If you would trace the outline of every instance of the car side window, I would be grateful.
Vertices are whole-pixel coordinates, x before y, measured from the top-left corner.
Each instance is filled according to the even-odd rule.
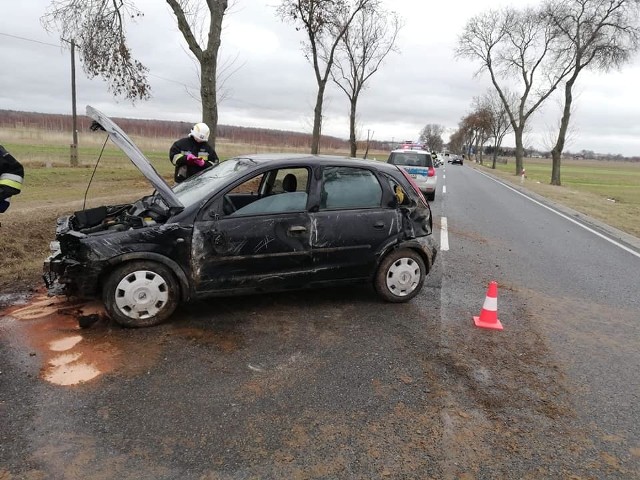
[[[397,181],[391,177],[385,175],[389,183],[392,192],[393,192],[398,205],[408,205],[412,204],[411,199],[407,193],[402,185]]]
[[[264,174],[260,174],[246,181],[232,189],[228,194],[250,194],[257,195],[263,180]]]
[[[308,196],[307,192],[310,175],[306,168],[289,168],[273,170],[262,174],[258,189],[248,188],[243,188],[244,184],[255,185],[255,179],[251,179],[244,183],[225,195],[223,205],[226,214],[230,216],[239,216],[269,214],[302,211],[306,210]],[[257,191],[258,195],[253,195],[249,198],[240,192]]]
[[[376,176],[370,171],[365,169],[349,167],[325,167],[323,171],[323,182],[322,186],[320,208],[328,209],[372,208],[381,206],[382,198],[382,188]]]

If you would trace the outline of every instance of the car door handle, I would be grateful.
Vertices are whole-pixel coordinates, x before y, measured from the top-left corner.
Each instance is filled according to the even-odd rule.
[[[381,229],[385,228],[385,223],[382,221],[378,221],[372,226],[376,229]]]
[[[307,232],[307,228],[303,226],[291,226],[288,230],[289,234],[294,235],[299,235]]]

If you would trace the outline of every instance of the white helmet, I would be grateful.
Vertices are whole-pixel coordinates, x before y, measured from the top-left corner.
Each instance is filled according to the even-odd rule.
[[[199,142],[207,142],[210,134],[210,130],[208,126],[204,123],[196,123],[193,127],[189,135]]]

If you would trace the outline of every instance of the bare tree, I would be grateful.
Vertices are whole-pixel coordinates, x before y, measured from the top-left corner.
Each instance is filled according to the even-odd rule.
[[[475,110],[464,117],[459,124],[459,128],[465,149],[465,153],[470,157],[472,152],[475,154],[476,160],[482,162],[482,154],[483,146],[490,137],[490,114],[485,108],[477,108]],[[481,154],[478,156],[478,151]]]
[[[431,151],[442,151],[444,146],[444,142],[441,135],[445,132],[445,127],[439,124],[426,124],[423,128],[419,136],[419,141],[427,145]]]
[[[466,118],[468,118],[469,126],[472,129],[474,137],[474,145],[476,160],[479,160],[479,164],[483,164],[484,145],[491,137],[492,113],[486,106],[479,104],[479,100],[476,100],[477,105],[475,111]]]
[[[544,12],[545,17],[557,36],[557,46],[554,51],[555,61],[566,66],[572,70],[564,85],[564,107],[555,144],[551,150],[552,158],[551,185],[561,185],[561,157],[565,146],[571,114],[573,97],[573,89],[580,74],[586,68],[605,71],[615,68],[619,68],[631,58],[632,54],[638,50],[640,34],[639,18],[640,14],[640,0],[551,0],[546,3]]]
[[[493,141],[492,169],[496,168],[497,155],[503,140],[507,133],[511,130],[511,126],[506,109],[496,90],[488,90],[485,94],[479,101],[480,108],[489,113],[489,128],[488,132]],[[513,105],[512,95],[506,90],[505,95],[509,102]]]
[[[78,46],[84,70],[90,77],[101,76],[108,82],[110,91],[115,95],[132,100],[150,98],[150,86],[147,79],[148,69],[132,56],[126,41],[126,22],[143,17],[142,12],[136,8],[133,0],[52,0],[42,22],[49,31],[58,27],[64,40],[67,36],[75,40]],[[200,67],[200,95],[202,102],[202,120],[211,127],[212,137],[211,142],[214,146],[218,119],[216,75],[223,17],[228,6],[228,0],[170,0],[165,0],[174,13],[180,31]],[[208,10],[208,26],[206,35],[201,39],[194,33],[206,23],[202,22],[205,3]]]
[[[464,131],[459,127],[454,133],[450,135],[449,142],[448,146],[450,150],[455,153],[464,151],[465,139]]]
[[[336,51],[334,66],[331,70],[332,79],[347,96],[350,103],[349,119],[350,129],[349,141],[350,145],[350,156],[355,157],[357,152],[356,131],[356,125],[357,103],[360,95],[370,77],[377,72],[386,56],[394,49],[397,36],[401,26],[401,22],[396,12],[389,12],[380,8],[376,3],[371,7],[360,11],[345,33]]]
[[[307,41],[303,43],[303,50],[307,59],[312,63],[318,88],[314,113],[311,149],[311,154],[318,154],[322,121],[322,110],[326,85],[334,62],[336,50],[343,37],[357,14],[363,9],[374,8],[379,4],[378,0],[283,0],[277,10],[283,20],[289,20],[296,24],[296,30],[304,29],[307,35]]]
[[[516,176],[522,171],[524,149],[523,136],[527,122],[531,116],[552,93],[569,72],[569,68],[553,63],[551,47],[558,34],[544,19],[541,11],[530,8],[520,11],[508,8],[498,11],[492,10],[474,17],[467,23],[463,32],[458,41],[457,56],[479,61],[481,65],[478,74],[487,71],[496,90],[506,110],[514,133],[516,146]],[[519,100],[516,106],[511,105],[506,92],[519,82],[520,87],[517,93]]]
[[[561,127],[561,116],[560,116],[549,123],[545,124],[541,138],[542,148],[550,153],[557,141],[558,133]],[[565,134],[564,147],[565,149],[574,143],[578,136],[578,130],[575,123],[571,122],[568,126]],[[558,96],[555,100],[560,111],[563,111],[564,107],[564,100]],[[573,100],[571,108],[571,116],[573,117],[576,113],[576,102]],[[578,98],[574,98],[575,101]]]
[[[453,141],[457,144],[460,143],[460,151],[469,157],[472,151],[475,137],[475,131],[471,123],[470,115],[467,115],[459,122],[457,130],[452,137]]]

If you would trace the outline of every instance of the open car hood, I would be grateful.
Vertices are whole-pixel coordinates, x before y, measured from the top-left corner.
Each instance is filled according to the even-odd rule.
[[[171,210],[183,210],[184,206],[168,185],[145,156],[127,135],[114,122],[101,112],[90,106],[86,106],[86,113],[87,115],[101,125],[108,134],[110,138],[130,159],[141,172],[150,182]]]

